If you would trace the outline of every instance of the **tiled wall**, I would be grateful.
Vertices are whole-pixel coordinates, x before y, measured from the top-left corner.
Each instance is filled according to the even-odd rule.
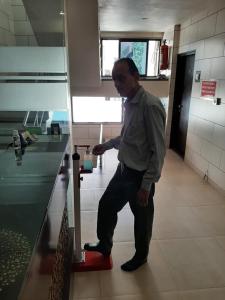
[[[203,175],[207,173],[210,181],[216,185],[225,192],[225,1],[221,1],[221,7],[203,11],[185,22],[181,25],[179,53],[183,53],[189,51],[196,50],[194,75],[196,71],[201,71],[201,80],[209,80],[213,79],[217,81],[216,97],[222,97],[222,105],[214,105],[212,101],[207,101],[201,97],[201,82],[197,82],[193,81],[191,102],[190,106],[189,121],[185,159],[188,163]]]
[[[0,3],[0,46],[4,46],[15,45],[14,26],[13,17],[13,13],[11,5],[11,2],[8,0],[1,0]]]

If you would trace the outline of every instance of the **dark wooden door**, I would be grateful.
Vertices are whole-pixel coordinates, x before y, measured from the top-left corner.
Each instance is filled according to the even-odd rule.
[[[176,152],[184,159],[186,144],[187,131],[188,125],[189,111],[191,96],[193,77],[195,54],[193,53],[189,53],[184,55],[178,55],[176,76],[174,98],[173,110],[171,132],[170,147]]]

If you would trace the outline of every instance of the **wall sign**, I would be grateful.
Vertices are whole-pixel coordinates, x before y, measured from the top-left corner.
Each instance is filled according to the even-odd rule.
[[[216,89],[216,81],[202,81],[201,90],[201,96],[204,97],[208,97],[212,98],[215,97]]]

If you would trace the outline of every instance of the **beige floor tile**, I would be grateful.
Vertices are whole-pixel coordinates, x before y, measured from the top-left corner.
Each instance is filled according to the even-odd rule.
[[[134,253],[134,245],[129,243],[115,243],[112,254],[113,262],[113,268],[111,271],[107,271],[101,272],[100,276],[101,282],[101,292],[103,297],[116,296],[130,294],[145,294],[151,293],[154,291],[171,291],[176,289],[175,283],[171,277],[171,274],[168,265],[163,257],[160,252],[158,245],[156,241],[152,241],[148,263],[139,268],[137,271],[129,273],[124,272],[120,269],[120,265],[132,257]]]
[[[159,239],[181,238],[200,237],[205,237],[213,235],[213,230],[211,226],[201,221],[194,213],[191,207],[179,206],[172,206],[168,207],[162,206],[164,207],[156,208],[155,213],[155,222],[154,227],[156,238]]]
[[[155,216],[153,230],[153,238],[151,242],[148,262],[135,272],[129,273],[123,272],[119,266],[134,255],[133,227],[133,217],[128,205],[120,212],[114,238],[114,244],[112,252],[113,269],[109,271],[74,273],[72,282],[73,290],[71,300],[176,300],[221,300],[225,298],[225,198],[188,167],[178,155],[168,149],[161,179],[156,185],[155,204]],[[113,150],[107,152],[103,157],[103,169],[94,169],[93,174],[85,174],[81,192],[81,200],[82,242],[93,242],[97,241],[96,232],[96,226],[98,202],[117,166],[117,152]]]
[[[193,207],[191,208],[196,217],[206,226],[210,227],[213,234],[216,235],[225,235],[225,205],[218,205],[216,206],[209,206]]]
[[[80,196],[81,210],[84,211],[97,211],[98,207],[98,204],[101,197],[105,190],[104,188],[101,188],[97,189],[84,189],[80,191]]]
[[[92,243],[97,241],[96,229],[97,219],[97,212],[95,211],[82,211],[81,214],[81,238],[83,243],[87,242],[91,242]]]
[[[212,289],[199,290],[191,291],[181,292],[181,300],[224,300],[225,298],[225,288],[217,289],[219,288],[210,288]]]
[[[71,277],[71,285],[73,285],[73,295],[71,300],[73,300],[83,298],[87,298],[100,297],[101,293],[100,288],[100,273],[98,272],[92,271],[94,272],[80,272],[74,273]]]
[[[129,295],[110,297],[103,297],[102,300],[181,300],[179,294],[180,293],[172,292],[157,293],[155,292],[148,292],[150,293],[139,295]]]
[[[216,237],[216,239],[219,244],[224,250],[225,252],[225,236],[219,236],[221,237]]]
[[[189,239],[165,240],[159,241],[160,248],[165,258],[169,264],[178,289],[181,290],[195,289],[217,287],[225,286],[225,257],[223,249],[218,244],[216,240],[212,238],[202,238],[200,239]]]

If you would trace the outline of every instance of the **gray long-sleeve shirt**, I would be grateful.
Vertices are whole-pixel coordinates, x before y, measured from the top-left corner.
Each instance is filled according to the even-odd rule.
[[[141,86],[135,95],[132,99],[125,101],[125,118],[123,127],[121,131],[121,135],[106,142],[104,145],[106,149],[115,148],[119,150],[118,154],[118,158],[121,163],[123,163],[130,168],[140,171],[145,171],[142,183],[142,188],[149,191],[151,187],[151,183],[158,181],[160,177],[165,155],[165,124],[166,116],[164,108],[160,100],[146,91]]]

